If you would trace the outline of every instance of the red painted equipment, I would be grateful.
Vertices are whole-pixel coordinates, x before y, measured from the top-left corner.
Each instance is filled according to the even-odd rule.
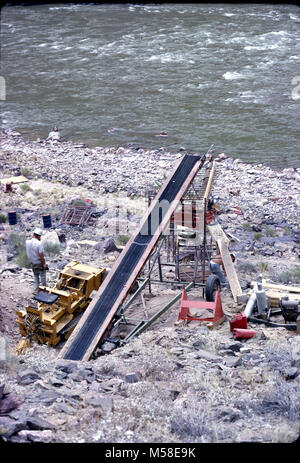
[[[214,302],[200,301],[192,301],[187,299],[187,295],[184,287],[182,293],[180,305],[180,309],[178,317],[178,321],[181,320],[187,320],[208,321],[214,323],[224,317],[221,300],[220,293],[220,288],[217,290]],[[209,317],[202,318],[199,316],[194,316],[191,314],[189,309],[201,309],[213,312],[213,316]]]
[[[211,211],[209,209],[207,212],[206,210],[205,218],[206,224],[208,224],[214,220],[215,218],[215,217]]]
[[[233,330],[233,334],[236,339],[245,338],[252,338],[257,332],[256,330],[248,329],[234,328]]]
[[[232,331],[236,328],[247,329],[247,318],[244,313],[237,313],[230,321],[230,331]]]
[[[11,181],[10,183],[6,183],[5,188],[5,193],[12,192],[13,192],[13,188],[12,187],[13,183]]]

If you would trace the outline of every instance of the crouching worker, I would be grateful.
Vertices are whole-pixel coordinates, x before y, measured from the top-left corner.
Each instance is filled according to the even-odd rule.
[[[34,289],[33,294],[37,294],[41,279],[41,286],[46,286],[46,270],[48,270],[48,266],[46,264],[44,254],[44,249],[42,243],[40,242],[42,234],[42,230],[38,228],[34,230],[32,239],[26,241],[26,250],[27,256],[31,264],[31,267],[33,271],[34,277]]]

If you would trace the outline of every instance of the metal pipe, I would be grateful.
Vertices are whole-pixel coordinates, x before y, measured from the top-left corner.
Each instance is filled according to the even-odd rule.
[[[297,328],[297,323],[280,323],[272,322],[267,320],[259,319],[255,317],[249,317],[249,321],[261,324],[264,324],[271,327],[283,327],[287,329],[294,330],[298,329]]]
[[[164,313],[176,302],[180,299],[182,294],[181,293],[177,295],[170,301],[159,311],[155,314],[148,320],[140,323],[132,332],[127,335],[123,342],[125,343],[129,340],[134,336],[136,336],[140,334],[146,329]],[[185,290],[188,291],[194,286],[193,281],[186,286]]]
[[[150,280],[149,278],[146,278],[141,285],[137,290],[132,296],[127,303],[122,306],[118,309],[117,313],[120,313],[125,312],[125,311],[132,302],[137,296],[144,288]]]
[[[158,261],[159,277],[159,278],[161,282],[163,281],[162,272],[160,257],[160,255],[158,255],[157,261]]]
[[[153,284],[157,284],[170,285],[184,285],[192,283],[190,282],[192,281],[172,280],[169,281],[165,280],[162,283],[160,280],[156,280],[150,279],[152,280],[148,280]],[[193,283],[195,287],[205,287],[205,283],[199,283],[191,282]],[[138,281],[140,281],[139,279]]]
[[[244,315],[246,316],[247,320],[250,316],[256,304],[257,300],[256,292],[254,291],[252,291],[245,308],[244,313]]]

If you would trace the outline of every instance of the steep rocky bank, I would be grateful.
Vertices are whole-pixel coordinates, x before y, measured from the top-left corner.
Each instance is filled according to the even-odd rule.
[[[116,228],[116,206],[119,206],[119,235],[127,237],[134,231],[147,207],[146,191],[162,181],[182,153],[169,153],[164,150],[145,150],[129,147],[93,148],[66,142],[51,143],[41,140],[30,142],[15,131],[1,132],[0,145],[1,179],[23,174],[28,178],[27,187],[14,185],[12,194],[0,190],[1,206],[0,214],[4,217],[12,207],[18,212],[17,226],[2,225],[0,327],[1,352],[0,365],[0,433],[7,442],[112,442],[121,443],[158,442],[189,443],[206,442],[293,442],[299,437],[300,385],[300,337],[296,332],[249,323],[258,332],[254,338],[240,341],[234,339],[229,328],[229,317],[245,308],[233,302],[229,289],[222,291],[222,302],[227,321],[212,331],[196,322],[180,327],[173,326],[179,312],[176,304],[146,332],[127,345],[89,362],[57,361],[57,349],[35,345],[22,356],[15,356],[15,349],[20,337],[15,320],[15,311],[26,304],[32,293],[32,277],[30,269],[22,267],[12,235],[30,235],[36,226],[41,226],[41,213],[51,213],[53,225],[52,229],[60,239],[57,250],[47,255],[49,284],[54,283],[59,270],[72,259],[110,269],[119,252],[103,253],[104,242],[111,237],[121,246]],[[225,155],[219,155],[216,176],[212,191],[218,213],[216,217],[231,241],[230,249],[236,254],[236,268],[243,289],[260,274],[273,282],[299,286],[299,244],[300,168],[273,171],[266,165],[244,164]],[[73,200],[82,200],[91,199],[98,210],[97,227],[64,226],[58,223],[65,207]],[[148,304],[158,305],[176,295],[179,290],[155,288],[154,296]],[[197,290],[190,292],[197,297]]]

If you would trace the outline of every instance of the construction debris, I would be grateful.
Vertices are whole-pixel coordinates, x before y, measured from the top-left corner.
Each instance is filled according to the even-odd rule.
[[[20,175],[22,176],[17,176],[1,179],[0,178],[0,183],[5,184],[3,185],[12,184],[17,184],[27,182],[30,180],[24,176]]]
[[[95,225],[98,214],[95,206],[90,204],[84,205],[71,205],[66,208],[60,220],[60,224],[64,224],[75,225],[82,227],[83,226],[93,226]]]
[[[300,289],[296,287],[277,285],[267,282],[260,277],[259,282],[252,282],[252,290],[244,311],[244,316],[250,321],[258,323],[264,323],[269,326],[277,327],[284,327],[291,330],[298,330],[298,326],[297,319],[300,313]],[[284,320],[282,321],[270,322],[270,316],[282,315]]]
[[[298,287],[283,285],[278,285],[271,283],[267,282],[266,280],[262,279],[262,287],[266,291],[266,295],[268,299],[270,307],[278,307],[280,299],[287,296],[293,299],[298,300],[298,304],[300,304],[300,288]],[[252,282],[252,285],[255,285],[255,282]]]

